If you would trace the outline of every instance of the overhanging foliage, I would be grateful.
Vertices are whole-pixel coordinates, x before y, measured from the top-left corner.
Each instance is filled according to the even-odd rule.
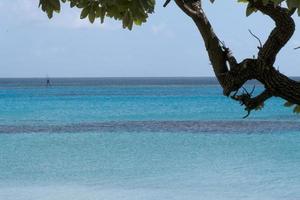
[[[131,30],[133,26],[133,24],[140,25],[146,21],[149,14],[153,13],[155,5],[155,0],[40,0],[39,4],[42,10],[47,13],[48,17],[52,18],[54,12],[60,13],[61,7],[61,3],[69,3],[71,8],[76,7],[81,10],[80,19],[88,18],[92,24],[96,19],[100,19],[100,22],[103,23],[106,16],[107,17],[113,18],[116,20],[121,20],[123,24],[123,28],[127,28]],[[274,6],[281,4],[285,4],[290,10],[297,9],[300,16],[300,0],[261,0],[265,5],[271,2],[275,5]],[[248,3],[246,14],[248,16],[257,10],[252,3],[247,0],[238,0],[238,2],[243,3]],[[210,0],[211,3],[215,2],[215,0]],[[259,0],[255,0],[255,2]]]
[[[47,13],[48,17],[52,18],[54,12],[60,13],[61,7],[61,3],[69,3],[71,8],[76,7],[80,9],[81,11],[80,19],[88,18],[92,24],[96,19],[100,19],[101,23],[103,23],[106,16],[107,17],[113,18],[116,20],[121,20],[123,23],[123,28],[127,28],[131,30],[133,26],[133,24],[140,25],[145,22],[149,14],[154,12],[155,0],[40,0],[39,4],[42,10]]]

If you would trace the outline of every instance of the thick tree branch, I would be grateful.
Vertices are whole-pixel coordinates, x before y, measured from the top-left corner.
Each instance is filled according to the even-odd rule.
[[[272,4],[264,5],[262,1],[262,0],[257,1],[251,0],[250,0],[251,4],[260,11],[264,14],[268,15],[269,17],[273,19],[276,25],[276,26],[271,33],[267,40],[258,54],[258,59],[259,59],[263,60],[266,65],[273,65],[276,59],[276,57],[280,50],[283,48],[293,35],[295,30],[295,25],[294,21],[291,16],[291,14],[289,10],[280,6],[279,5],[274,7],[274,5]]]
[[[223,92],[227,97],[233,92],[238,92],[248,80],[256,79],[264,85],[265,91],[256,97],[252,97],[252,94],[247,92],[241,95],[233,95],[232,98],[240,102],[248,113],[247,117],[251,111],[260,108],[266,100],[273,96],[278,96],[292,103],[300,105],[300,83],[293,80],[282,74],[273,67],[277,54],[290,39],[295,31],[295,24],[291,16],[291,12],[286,9],[279,6],[274,7],[274,5],[263,5],[262,0],[250,0],[255,7],[263,13],[271,17],[275,22],[276,26],[265,43],[260,49],[258,55],[258,59],[246,59],[239,63],[236,60],[229,49],[219,40],[214,31],[201,6],[201,0],[186,1],[182,0],[175,0],[175,1],[179,8],[192,18],[196,25],[204,41],[207,52],[217,78],[223,88]]]
[[[183,11],[189,16],[193,18],[193,17],[197,15],[197,11],[195,10],[191,7],[187,5],[184,1],[185,0],[175,0],[176,3],[179,7]]]
[[[213,29],[202,8],[201,4],[201,0],[196,1],[192,1],[192,3],[187,3],[183,0],[175,0],[175,1],[179,8],[192,18],[196,25],[204,41],[207,52],[215,73],[218,80],[224,89],[226,84],[224,81],[224,77],[228,71],[228,68],[226,64],[228,52],[225,52],[222,46],[221,46],[219,38],[215,34]]]

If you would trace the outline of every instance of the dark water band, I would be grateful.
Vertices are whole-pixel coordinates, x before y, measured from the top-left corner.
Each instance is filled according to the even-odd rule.
[[[47,124],[31,125],[0,125],[0,133],[4,134],[17,133],[71,133],[94,132],[165,132],[176,133],[180,132],[193,133],[242,133],[246,134],[257,133],[269,133],[293,131],[300,131],[300,122],[292,121],[114,121],[110,122],[98,122],[90,123],[92,122],[65,124],[51,125]]]

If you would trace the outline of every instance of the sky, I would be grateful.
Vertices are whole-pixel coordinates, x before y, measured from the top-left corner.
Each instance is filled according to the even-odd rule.
[[[38,7],[38,0],[0,0],[0,77],[62,77],[187,77],[214,76],[203,42],[194,24],[172,1],[167,8],[162,8],[164,0],[157,0],[155,13],[151,15],[146,24],[134,27],[133,31],[121,29],[121,23],[111,20],[107,20],[101,25],[98,21],[91,25],[87,20],[79,20],[79,10],[63,6],[61,13],[56,15],[50,20]],[[234,54],[240,61],[245,58],[250,58],[257,53],[258,42],[249,34],[248,28],[264,41],[274,26],[273,22],[268,17],[257,13],[249,17],[245,17],[245,6],[236,2],[236,0],[217,0],[213,5],[206,0],[205,9],[220,40],[225,41],[226,45],[231,48]],[[292,39],[279,55],[276,65],[280,71],[290,76],[300,76],[300,50],[293,50],[294,47],[300,46],[300,34],[299,29]],[[300,17],[295,17],[296,24],[300,26]]]

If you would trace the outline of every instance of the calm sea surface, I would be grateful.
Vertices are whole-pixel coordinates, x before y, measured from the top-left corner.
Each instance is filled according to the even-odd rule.
[[[221,95],[222,91],[213,79],[207,78],[110,78],[98,79],[51,79],[51,87],[45,87],[46,79],[0,79],[0,199],[7,200],[262,200],[300,200],[300,116],[292,114],[292,109],[283,107],[284,101],[274,98],[266,102],[265,107],[262,111],[252,113],[245,121],[242,117],[246,114],[239,104]],[[250,83],[248,90],[255,84],[257,93],[263,89],[257,83]]]

